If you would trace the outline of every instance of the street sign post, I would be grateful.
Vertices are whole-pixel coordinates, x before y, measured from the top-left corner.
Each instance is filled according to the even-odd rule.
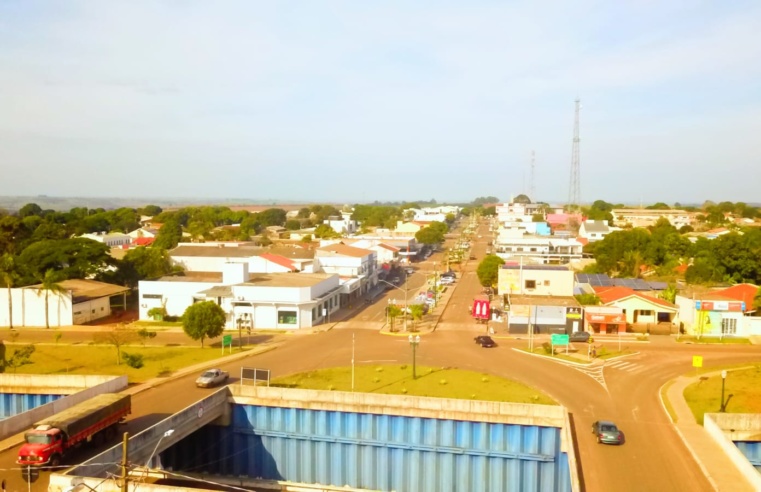
[[[222,341],[222,354],[224,354],[224,348],[227,346],[231,347],[230,348],[230,353],[232,353],[232,335],[224,335]]]
[[[551,337],[552,352],[554,356],[554,345],[566,345],[566,354],[568,353],[569,335],[565,334],[552,334]]]

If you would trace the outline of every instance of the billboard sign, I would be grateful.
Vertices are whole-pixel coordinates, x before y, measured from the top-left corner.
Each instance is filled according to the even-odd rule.
[[[473,304],[472,313],[473,317],[479,319],[490,319],[490,302],[487,300],[479,299],[475,299]]]
[[[745,312],[745,303],[740,301],[695,301],[695,307],[697,311],[714,311],[737,312]]]

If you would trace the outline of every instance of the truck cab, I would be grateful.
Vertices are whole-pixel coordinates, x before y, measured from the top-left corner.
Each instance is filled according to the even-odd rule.
[[[25,444],[21,447],[18,457],[17,464],[38,466],[48,464],[57,465],[60,461],[60,457],[63,453],[64,448],[65,434],[59,429],[44,425],[41,425],[30,431],[25,434]]]

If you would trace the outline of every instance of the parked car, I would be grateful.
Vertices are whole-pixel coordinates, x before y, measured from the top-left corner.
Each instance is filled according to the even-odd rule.
[[[615,444],[623,444],[624,441],[623,434],[613,422],[601,420],[593,423],[592,426],[592,433],[595,434],[598,443]]]
[[[496,342],[489,336],[478,336],[474,338],[476,344],[480,344],[482,348],[492,348],[497,346]]]
[[[413,267],[405,267],[404,270],[407,275],[411,275],[414,274],[415,270]]]
[[[442,278],[449,277],[456,279],[456,274],[455,272],[450,270],[441,274],[441,276]]]
[[[199,387],[212,387],[218,385],[223,384],[227,381],[229,377],[229,373],[225,371],[218,369],[209,369],[203,373],[200,377],[196,379],[196,385]]]
[[[449,285],[454,284],[455,280],[453,278],[449,277],[443,277],[439,279],[439,284],[442,285]]]
[[[569,340],[571,342],[577,342],[586,343],[589,341],[590,337],[590,333],[585,331],[578,331],[571,334],[570,333]]]

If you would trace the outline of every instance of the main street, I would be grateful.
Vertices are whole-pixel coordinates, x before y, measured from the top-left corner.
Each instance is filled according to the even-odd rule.
[[[561,362],[527,354],[518,350],[527,346],[527,340],[498,339],[499,347],[484,350],[473,343],[473,335],[484,332],[485,326],[474,324],[467,312],[468,303],[481,292],[475,274],[476,261],[465,265],[447,305],[437,308],[441,317],[437,331],[424,336],[417,350],[419,364],[440,367],[459,367],[513,379],[543,391],[568,408],[571,414],[583,489],[591,491],[708,491],[712,488],[674,429],[659,400],[659,388],[673,377],[690,372],[692,355],[702,355],[706,367],[759,361],[761,347],[736,345],[732,346],[682,345],[668,337],[654,337],[651,343],[625,342],[639,354],[608,363],[595,374]],[[242,367],[270,368],[274,377],[329,367],[350,365],[354,343],[356,364],[410,363],[411,351],[406,337],[385,336],[377,330],[383,325],[386,298],[400,298],[401,290],[388,291],[386,297],[371,305],[359,307],[354,318],[339,323],[330,331],[301,336],[265,335],[259,340],[279,345],[275,350],[219,365],[235,377]],[[209,391],[195,388],[193,382],[197,374],[189,374],[136,394],[133,398],[133,413],[124,430],[134,434],[198,400]],[[590,433],[591,423],[599,419],[613,420],[621,426],[627,437],[623,446],[598,445]],[[16,448],[0,453],[0,464],[9,492],[28,490],[15,465]],[[410,278],[410,297],[424,284],[424,272],[440,268],[442,258],[435,254],[429,261],[417,265],[418,272]],[[483,257],[486,238],[474,244],[474,253],[479,260]],[[92,337],[91,333],[65,333],[61,343],[81,337]],[[43,492],[47,482],[44,476],[32,486],[32,490]],[[84,459],[83,455],[74,458],[74,462]]]

